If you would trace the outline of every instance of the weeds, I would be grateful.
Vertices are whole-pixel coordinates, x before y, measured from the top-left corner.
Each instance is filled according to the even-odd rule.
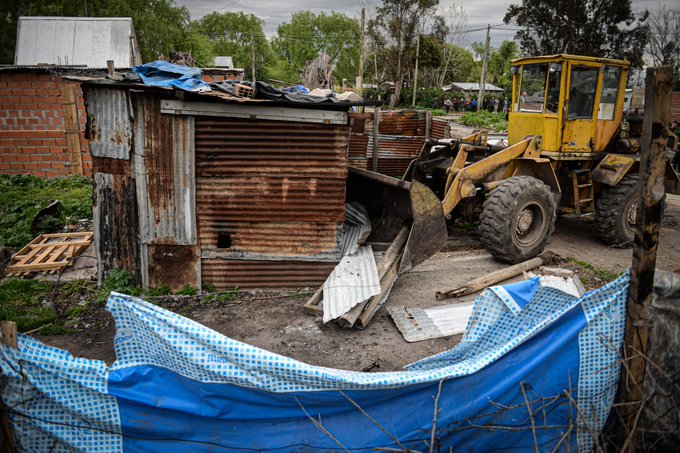
[[[595,279],[606,283],[610,282],[618,278],[620,275],[596,267],[584,261],[579,260],[575,258],[570,257],[565,259],[567,262],[580,266],[586,275],[582,275],[580,278],[582,283],[585,285],[589,283],[591,279]]]
[[[75,222],[80,219],[92,219],[92,183],[88,178],[75,176],[65,178],[45,179],[24,175],[0,175],[0,244],[16,250],[27,244],[38,234],[60,231],[66,225]],[[31,225],[36,214],[55,200],[59,200],[61,204],[60,213],[55,217],[47,216],[38,224],[36,233],[31,232]]]
[[[508,128],[508,123],[503,113],[494,114],[485,110],[481,110],[476,112],[467,112],[461,116],[459,122],[465,125],[483,129],[490,129],[497,132],[506,131]]]

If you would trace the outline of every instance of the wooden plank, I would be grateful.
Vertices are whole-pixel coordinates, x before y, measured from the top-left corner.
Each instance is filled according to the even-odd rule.
[[[409,234],[409,228],[403,227],[399,232],[381,260],[378,266],[378,274],[381,280],[381,290],[385,289],[382,281],[388,271],[401,255]],[[338,318],[338,324],[344,328],[352,328],[369,304],[372,299],[359,303],[345,314]]]
[[[91,241],[63,241],[61,242],[51,242],[47,243],[47,244],[59,247],[60,246],[89,246],[91,243]],[[26,246],[32,248],[30,249],[37,248],[42,248],[46,245],[44,244],[33,244],[28,246]]]
[[[391,265],[381,279],[380,283],[382,292],[370,298],[363,311],[357,320],[355,324],[359,329],[365,329],[374,317],[380,307],[383,300],[389,293],[397,277],[402,254],[400,253],[398,257]]]
[[[87,236],[91,237],[93,233],[91,232],[74,232],[72,233],[47,233],[42,235],[43,237],[50,238],[59,238],[80,237],[80,236],[87,237]]]
[[[68,246],[69,245],[64,245],[59,247],[55,247],[55,248],[53,252],[44,262],[45,264],[54,263],[57,259],[61,257],[62,253],[67,250]]]
[[[35,250],[31,250],[31,246],[40,244],[45,242],[48,238],[44,238],[42,235],[37,237],[26,246],[13,255],[12,260],[16,259],[20,262],[25,264],[25,262],[39,252],[39,249]]]
[[[32,264],[24,265],[17,265],[11,266],[7,269],[11,272],[35,271],[54,270],[59,270],[60,267],[68,265],[70,261],[57,261],[59,262],[47,263]]]
[[[323,285],[316,290],[316,291],[308,300],[304,305],[303,308],[307,313],[314,315],[323,315],[323,310],[320,303],[322,299]]]
[[[80,125],[78,111],[78,107],[76,101],[76,85],[64,84],[62,88],[62,97],[64,101],[62,105],[64,126],[66,142],[69,152],[68,151],[69,160],[68,165],[70,174],[83,175],[83,167],[81,151],[80,132]]]
[[[642,131],[640,165],[640,194],[627,308],[627,321],[624,339],[623,356],[624,364],[620,381],[620,390],[621,400],[625,403],[622,407],[623,420],[620,437],[628,439],[629,451],[635,451],[634,438],[634,431],[639,405],[642,404],[645,373],[648,336],[648,325],[644,315],[644,307],[651,302],[664,195],[664,174],[666,159],[667,126],[669,122],[672,85],[672,73],[669,67],[647,68],[646,74],[645,111]]]

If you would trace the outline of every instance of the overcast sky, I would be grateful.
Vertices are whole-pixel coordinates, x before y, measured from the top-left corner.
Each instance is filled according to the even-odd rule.
[[[317,13],[334,11],[344,13],[350,16],[359,17],[362,6],[366,6],[369,11],[382,2],[375,0],[245,0],[176,0],[176,4],[187,6],[192,15],[192,19],[198,19],[211,12],[242,11],[246,13],[251,13],[261,18],[265,23],[264,28],[265,34],[269,37],[275,34],[277,26],[283,22],[289,21],[292,13],[302,10],[309,10]],[[513,3],[521,3],[521,0],[510,1],[506,0],[466,0],[455,2],[451,0],[440,0],[440,8],[444,8],[453,3],[462,4],[468,16],[468,29],[475,29],[484,28],[489,24],[493,26],[500,25],[509,5]],[[491,44],[497,47],[504,39],[512,39],[515,32],[510,25],[502,25],[491,32]],[[677,0],[664,1],[654,0],[633,0],[633,10],[650,9],[657,9],[660,3],[672,8],[676,4]],[[466,32],[466,45],[485,39],[485,30]]]

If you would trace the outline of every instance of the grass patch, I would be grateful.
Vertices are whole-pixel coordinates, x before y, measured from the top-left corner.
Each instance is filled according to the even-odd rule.
[[[16,322],[18,331],[22,332],[34,329],[56,321],[55,311],[45,302],[51,293],[52,287],[50,283],[37,280],[7,279],[0,283],[0,320],[11,320]]]
[[[620,274],[616,274],[596,267],[584,261],[574,258],[570,257],[565,259],[567,262],[578,265],[582,269],[586,275],[581,275],[580,279],[584,285],[590,283],[590,280],[594,278],[600,281],[608,283],[618,278]]]
[[[92,219],[92,183],[87,177],[72,176],[65,178],[44,179],[26,175],[0,175],[0,245],[4,245],[13,250],[17,250],[25,245],[39,234],[61,231],[64,226],[75,222],[80,219]],[[55,200],[59,200],[61,204],[60,214],[55,217],[47,217],[39,224],[37,233],[31,233],[31,224],[36,214]]]
[[[503,112],[495,114],[486,110],[481,110],[476,112],[467,112],[460,117],[459,122],[465,125],[482,129],[489,129],[497,132],[506,131],[508,128],[508,123]]]

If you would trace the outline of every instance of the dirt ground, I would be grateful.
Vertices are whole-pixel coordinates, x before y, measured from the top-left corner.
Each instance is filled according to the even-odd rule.
[[[458,336],[412,343],[406,342],[383,306],[366,330],[343,330],[333,323],[323,325],[321,318],[306,314],[302,308],[306,298],[278,292],[252,292],[238,295],[235,300],[218,304],[205,304],[192,300],[181,300],[170,303],[167,307],[232,338],[315,365],[359,371],[389,371],[401,369],[404,365],[451,348],[460,340]],[[446,248],[409,272],[399,277],[385,305],[430,308],[453,301],[435,301],[434,291],[452,287],[494,270],[502,268],[504,264],[494,261],[484,250],[474,233],[452,228]],[[566,258],[570,257],[590,264],[599,269],[617,274],[624,271],[631,263],[632,249],[609,248],[598,241],[591,220],[560,218],[557,222],[556,229],[546,249]],[[60,336],[38,337],[47,343],[69,350],[76,356],[101,359],[110,364],[114,361],[113,338],[115,330],[111,316],[105,315],[89,324],[85,319],[79,334]],[[673,270],[680,268],[680,196],[669,195],[661,234],[657,265],[660,269]],[[471,300],[474,296],[468,296],[461,301]],[[575,270],[579,266],[567,265]]]

